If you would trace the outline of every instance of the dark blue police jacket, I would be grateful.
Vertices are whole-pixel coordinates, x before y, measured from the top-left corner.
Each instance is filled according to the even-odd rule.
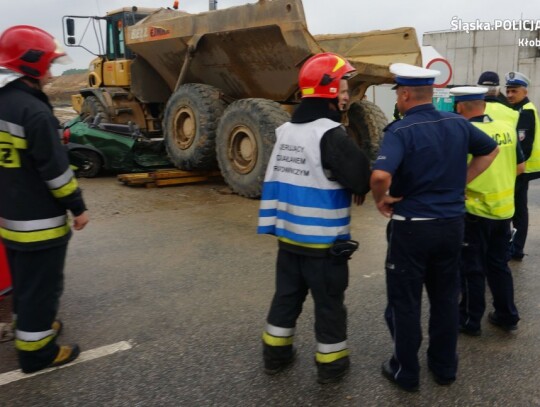
[[[394,204],[394,213],[406,217],[437,218],[449,218],[462,215],[465,211],[464,196],[467,168],[467,153],[475,156],[488,154],[498,145],[489,136],[471,124],[462,116],[449,112],[437,111],[433,105],[429,103],[413,107],[406,112],[404,118],[393,122],[386,127],[380,152],[373,166],[374,170],[386,171],[393,176],[389,194],[395,197],[403,197],[402,201]]]

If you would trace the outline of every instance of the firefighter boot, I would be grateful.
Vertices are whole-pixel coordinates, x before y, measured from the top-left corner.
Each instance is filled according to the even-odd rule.
[[[57,367],[70,363],[78,357],[80,353],[80,348],[76,343],[71,345],[61,345],[55,358],[51,363],[45,366],[41,367],[24,368],[22,369],[24,373],[33,373],[43,369]]]
[[[318,374],[318,378],[317,379],[318,383],[323,384],[334,383],[338,382],[347,374],[350,367],[350,359],[348,355],[333,362],[329,363],[324,363],[316,362]]]
[[[264,370],[266,374],[270,375],[274,375],[279,373],[283,371],[287,368],[292,365],[296,358],[297,354],[297,350],[292,345],[276,347],[270,346],[263,343],[263,350]]]
[[[63,324],[61,320],[57,319],[54,321],[53,322],[51,327],[55,332],[57,337],[58,336],[61,334],[61,333],[63,329]]]

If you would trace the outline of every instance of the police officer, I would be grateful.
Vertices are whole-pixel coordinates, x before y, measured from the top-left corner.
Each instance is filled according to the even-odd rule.
[[[524,256],[524,248],[528,232],[528,193],[529,181],[540,177],[540,122],[537,110],[533,103],[527,97],[527,88],[530,83],[529,79],[523,74],[518,72],[510,72],[505,75],[506,81],[506,92],[508,100],[514,110],[519,111],[518,132],[518,136],[525,159],[525,172],[517,177],[516,181],[515,196],[515,213],[512,219],[513,226],[516,230],[510,251],[511,258],[518,261],[522,260]]]
[[[519,116],[519,113],[509,107],[508,101],[500,91],[500,85],[498,73],[491,71],[485,71],[480,76],[478,80],[478,85],[487,89],[487,92],[484,99],[486,103],[485,112],[491,119],[498,121],[504,121],[510,124],[517,129],[517,124]]]
[[[418,352],[422,338],[420,319],[421,313],[422,290],[424,283],[430,302],[428,365],[437,384],[448,385],[455,381],[458,362],[456,348],[458,331],[459,263],[464,227],[464,193],[466,180],[471,181],[488,167],[497,154],[497,144],[488,136],[454,113],[437,111],[432,103],[433,82],[440,72],[400,63],[389,66],[395,77],[398,110],[405,116],[387,126],[379,155],[374,163],[371,184],[374,199],[381,214],[390,218],[387,228],[388,247],[386,261],[387,306],[385,318],[394,342],[394,354],[382,366],[383,376],[406,391],[417,391],[419,387],[419,371]],[[474,155],[467,167],[467,153]]]
[[[74,217],[73,223],[76,230],[82,229],[88,221],[85,204],[69,164],[66,152],[60,141],[58,120],[54,117],[52,108],[47,97],[42,90],[50,78],[50,65],[67,57],[53,36],[38,28],[30,26],[14,26],[4,31],[0,38],[0,235],[6,248],[14,289],[13,307],[17,318],[15,343],[22,372],[29,373],[49,367],[60,366],[73,360],[80,354],[78,345],[59,346],[56,342],[61,326],[55,319],[63,286],[63,271],[68,242],[71,233],[66,211],[70,211]]]
[[[524,171],[525,164],[514,126],[503,121],[492,120],[489,116],[484,114],[485,103],[484,98],[487,89],[475,87],[457,87],[450,90],[456,104],[456,111],[497,142],[499,146],[499,154],[488,169],[466,186],[466,200],[465,235],[462,253],[462,296],[460,304],[460,331],[471,336],[481,335],[481,319],[485,310],[485,284],[486,278],[491,291],[495,312],[490,312],[488,318],[491,323],[507,330],[516,330],[519,317],[514,301],[513,282],[511,271],[508,266],[507,248],[510,237],[510,222],[514,212],[514,189],[516,176]]]
[[[299,73],[299,86],[303,97],[291,120],[276,129],[277,139],[267,168],[260,207],[258,233],[278,236],[278,250],[276,272],[276,288],[267,319],[267,324],[263,334],[263,356],[265,372],[269,374],[279,373],[294,361],[296,351],[293,345],[296,323],[309,289],[315,304],[315,334],[317,342],[316,362],[319,383],[331,383],[339,380],[347,373],[350,363],[347,342],[347,316],[344,304],[344,293],[348,284],[348,259],[357,246],[350,238],[350,218],[351,192],[363,197],[369,190],[369,160],[340,125],[340,108],[343,98],[348,98],[345,79],[355,73],[354,69],[344,58],[332,53],[322,53],[312,57],[305,62]]]

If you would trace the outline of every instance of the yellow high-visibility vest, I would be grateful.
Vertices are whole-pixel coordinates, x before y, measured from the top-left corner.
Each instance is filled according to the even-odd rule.
[[[518,124],[519,116],[519,112],[509,107],[497,102],[486,102],[485,114],[489,116],[492,119],[497,122],[503,121],[511,125],[516,129]]]
[[[530,102],[523,106],[522,110],[533,110],[535,119],[535,131],[533,144],[531,154],[525,165],[525,173],[534,173],[540,171],[540,123],[537,108]]]
[[[481,174],[466,186],[466,199],[465,204],[467,212],[482,217],[492,219],[510,219],[514,213],[514,192],[516,176],[517,159],[516,146],[518,142],[516,128],[504,121],[489,121],[487,122],[471,122],[478,128],[487,134],[496,141],[499,147],[499,153],[488,169]],[[468,156],[470,161],[473,156]]]

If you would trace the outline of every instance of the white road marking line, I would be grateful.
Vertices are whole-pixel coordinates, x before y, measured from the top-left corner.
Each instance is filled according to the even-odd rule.
[[[119,352],[131,349],[133,345],[128,341],[122,341],[120,342],[108,345],[82,352],[77,359],[68,364],[53,368],[46,369],[30,374],[26,374],[19,370],[16,370],[0,374],[0,386],[16,381],[25,379],[66,367],[72,366],[79,363],[85,362],[105,356],[107,356]]]

